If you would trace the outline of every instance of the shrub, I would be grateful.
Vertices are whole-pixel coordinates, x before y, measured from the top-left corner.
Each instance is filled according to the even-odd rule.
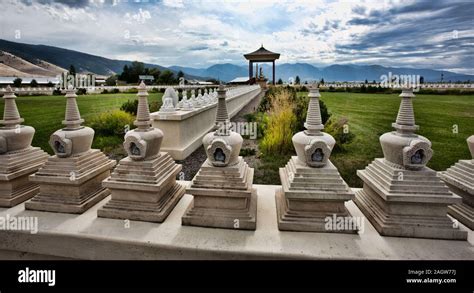
[[[125,102],[121,105],[120,110],[131,114],[136,116],[137,112],[138,104],[138,100],[136,99],[134,100],[129,100]]]
[[[112,91],[110,92],[115,94],[120,92],[118,88],[114,88],[111,90]]]
[[[325,132],[329,133],[335,138],[336,142],[334,149],[335,152],[345,151],[345,145],[351,143],[355,137],[355,133],[351,132],[349,126],[347,117],[342,117],[338,119],[331,118],[327,124],[325,128]]]
[[[115,86],[117,84],[118,76],[116,75],[112,75],[110,76],[106,79],[105,84],[108,86]]]
[[[34,79],[32,79],[30,83],[30,87],[38,87],[38,82]]]
[[[297,90],[300,92],[308,92],[308,88],[307,87],[303,85],[304,86],[302,86]]]
[[[76,92],[77,95],[83,95],[87,94],[87,90],[84,88],[78,88]]]
[[[239,155],[244,157],[251,156],[256,154],[256,150],[251,148],[242,148]]]
[[[262,99],[259,105],[258,110],[260,112],[267,112],[271,109],[272,103],[272,102],[275,98],[275,97],[283,94],[288,95],[288,99],[292,102],[297,100],[297,96],[296,91],[293,87],[287,86],[285,87],[270,87],[270,88]]]
[[[62,95],[62,93],[60,89],[58,88],[56,88],[54,89],[52,94],[55,95]]]
[[[136,100],[129,100],[122,104],[120,108],[123,111],[131,114],[135,116],[137,115],[138,103],[138,99],[134,99]],[[155,112],[159,110],[162,104],[161,101],[153,101],[149,103],[149,111],[151,112]]]
[[[247,122],[256,122],[257,124],[257,139],[263,138],[265,134],[265,130],[268,124],[268,115],[265,113],[259,112],[255,112],[257,113],[249,113],[244,115],[244,119],[245,118]]]
[[[149,110],[152,114],[152,112],[156,112],[159,111],[160,108],[162,104],[160,101],[153,101],[149,103]]]
[[[293,110],[294,106],[291,102],[291,92],[287,90],[282,90],[272,96],[270,110],[268,114],[268,125],[263,138],[260,143],[260,149],[264,157],[272,154],[285,154],[293,152],[292,138],[295,125],[297,120]]]
[[[14,78],[13,85],[13,86],[18,88],[21,87],[22,83],[22,79],[20,78],[16,78],[15,80]]]
[[[131,114],[120,110],[111,110],[113,111],[104,112],[97,115],[93,117],[89,120],[88,125],[95,130],[97,136],[115,136],[119,137],[123,139],[127,125],[130,130],[133,126],[134,118]]]
[[[101,93],[102,94],[108,94],[109,93],[107,89],[103,89]]]
[[[136,88],[131,88],[127,90],[127,93],[138,93],[138,89]]]
[[[101,149],[103,152],[108,153],[110,152],[118,146],[120,146],[123,142],[123,137],[115,136],[103,136],[95,135],[92,147],[96,149]]]

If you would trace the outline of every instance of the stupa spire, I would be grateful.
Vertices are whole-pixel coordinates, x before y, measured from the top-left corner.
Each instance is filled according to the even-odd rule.
[[[82,123],[84,122],[84,119],[81,119],[80,113],[77,105],[77,101],[76,100],[77,96],[74,89],[72,85],[70,85],[66,91],[67,104],[66,105],[65,120],[62,121],[62,124],[66,126],[65,129],[71,130],[80,128]]]
[[[148,97],[148,94],[145,83],[142,81],[139,86],[138,89],[138,102],[137,117],[135,121],[134,120],[134,125],[138,127],[139,130],[146,130],[150,128],[151,126],[151,122],[149,109],[147,97]]]
[[[1,124],[5,125],[8,128],[15,128],[16,126],[21,124],[24,120],[25,119],[21,118],[17,107],[15,99],[16,99],[16,96],[10,86],[8,85],[6,89],[6,91],[3,97],[5,101],[3,120],[0,121],[0,125]]]
[[[216,119],[215,123],[218,128],[216,132],[217,135],[229,135],[229,131],[230,123],[229,117],[226,104],[226,93],[225,89],[223,85],[220,85],[218,89],[218,102],[217,106]],[[224,127],[222,130],[222,126]]]
[[[322,121],[319,103],[319,99],[321,96],[317,87],[311,87],[308,96],[310,98],[309,103],[306,120],[304,126],[307,130],[304,132],[308,135],[321,135],[321,132],[324,128]]]
[[[391,125],[396,129],[398,133],[405,134],[412,134],[418,129],[418,125],[415,125],[415,119],[413,107],[412,100],[415,96],[412,88],[403,89],[401,94],[399,96],[402,98],[396,120],[397,121]]]

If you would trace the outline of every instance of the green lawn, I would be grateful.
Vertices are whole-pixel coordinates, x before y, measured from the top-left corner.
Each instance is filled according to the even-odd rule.
[[[16,99],[20,114],[25,120],[24,124],[34,127],[36,130],[32,145],[41,147],[44,150],[51,154],[52,150],[49,146],[48,141],[51,134],[58,129],[63,127],[61,123],[64,119],[64,115],[66,100],[65,96],[21,96]],[[86,120],[85,124],[87,124],[87,119],[102,112],[115,109],[119,109],[122,104],[128,100],[136,99],[136,94],[131,93],[83,95],[78,96],[77,101],[82,118]],[[149,93],[149,102],[157,101],[161,101],[162,93]],[[0,99],[0,113],[3,113],[4,103],[3,99]]]
[[[332,162],[336,165],[344,178],[350,186],[361,186],[361,181],[356,175],[356,170],[362,169],[375,158],[383,156],[381,147],[379,143],[379,135],[392,130],[391,123],[395,121],[398,110],[400,99],[397,94],[368,94],[321,92],[322,98],[331,114],[336,117],[346,116],[349,120],[349,129],[357,136],[354,140],[346,149],[345,153],[334,153],[331,157]],[[474,95],[417,95],[413,102],[414,106],[416,122],[420,127],[418,134],[422,135],[431,140],[434,153],[428,166],[436,170],[444,170],[460,159],[469,159],[470,155],[466,142],[466,138],[474,134]],[[453,125],[457,125],[459,133],[453,133]],[[303,96],[308,93],[298,93]]]

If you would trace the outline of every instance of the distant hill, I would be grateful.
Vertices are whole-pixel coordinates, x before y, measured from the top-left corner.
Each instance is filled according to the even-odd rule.
[[[35,72],[34,75],[51,76],[47,71],[54,71],[58,69],[57,67],[68,69],[73,64],[77,72],[82,73],[94,73],[100,75],[110,75],[116,73],[121,73],[125,65],[130,65],[133,61],[119,60],[115,60],[89,54],[57,47],[44,45],[35,45],[13,42],[0,39],[0,50],[20,58],[30,64],[27,74]],[[162,71],[169,68],[158,65],[145,63],[145,67],[157,68]],[[189,79],[199,79],[200,77],[187,74],[185,77]],[[11,68],[24,72],[23,70],[13,67]],[[0,75],[6,76],[2,72],[0,67]],[[46,72],[41,70],[35,67],[43,68]],[[176,74],[178,71],[171,70]],[[55,66],[55,70],[51,69]],[[4,68],[6,72],[8,68]]]
[[[245,67],[227,63],[225,64],[216,64],[204,69],[199,69],[186,67],[176,66],[172,66],[169,68],[176,70],[176,71],[181,70],[185,73],[201,76],[206,76],[214,78],[218,80],[225,81],[229,81],[237,77],[248,76],[248,67]]]
[[[326,67],[320,68],[307,63],[296,63],[294,64],[286,63],[276,65],[276,80],[280,78],[286,82],[290,79],[299,76],[302,82],[307,81],[319,80],[323,77],[325,81],[364,81],[366,80],[371,81],[375,80],[380,81],[381,75],[388,75],[390,71],[394,75],[418,75],[423,76],[425,81],[430,82],[435,82],[440,81],[442,73],[444,81],[465,81],[469,80],[474,81],[474,75],[468,75],[439,70],[386,67],[378,65],[341,65],[337,64]],[[229,81],[237,77],[243,77],[248,76],[248,65],[239,66],[231,64],[218,64],[204,69],[174,66],[170,67],[191,74],[205,74],[208,76],[225,81]],[[264,75],[271,80],[272,77],[272,68],[270,64],[263,63],[262,66]]]

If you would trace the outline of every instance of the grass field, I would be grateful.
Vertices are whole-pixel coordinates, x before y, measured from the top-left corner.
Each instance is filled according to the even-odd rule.
[[[41,147],[44,150],[51,154],[53,153],[48,143],[50,135],[55,131],[63,127],[61,123],[64,119],[66,102],[65,96],[21,96],[16,99],[20,114],[25,120],[24,124],[34,127],[36,130],[32,145]],[[77,101],[81,116],[84,120],[86,125],[88,119],[102,112],[115,109],[119,109],[122,104],[128,100],[136,99],[136,94],[130,93],[112,94],[82,95],[78,96]],[[149,93],[149,102],[156,101],[161,101],[162,93]],[[0,98],[0,110],[3,118],[4,101]]]
[[[362,182],[356,175],[356,170],[362,169],[375,158],[384,156],[379,141],[379,136],[388,131],[392,131],[391,123],[395,121],[400,103],[399,95],[376,94],[340,93],[322,92],[322,98],[332,115],[336,117],[346,116],[349,120],[349,128],[356,136],[355,140],[349,145],[344,153],[334,153],[331,157],[332,162],[336,165],[344,178],[350,186],[360,187]],[[436,170],[444,170],[460,159],[469,159],[470,155],[466,142],[466,138],[474,134],[474,95],[417,95],[413,100],[416,123],[421,127],[417,133],[426,137],[431,140],[434,153],[428,166]],[[458,133],[452,132],[456,124]],[[298,93],[303,96],[308,93]]]

